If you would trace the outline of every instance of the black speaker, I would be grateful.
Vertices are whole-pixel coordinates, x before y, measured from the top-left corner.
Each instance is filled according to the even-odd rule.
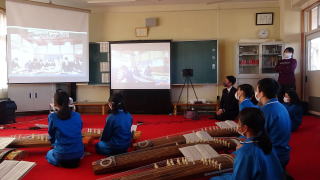
[[[0,100],[0,124],[9,124],[14,123],[16,122],[15,118],[16,120],[15,110],[16,112],[17,107],[14,101],[9,100],[11,99],[8,99],[4,100]]]
[[[193,75],[193,69],[183,69],[182,71],[183,77],[192,77]]]

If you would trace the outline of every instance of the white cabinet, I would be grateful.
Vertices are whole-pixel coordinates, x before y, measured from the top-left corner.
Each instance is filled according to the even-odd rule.
[[[284,49],[284,44],[281,42],[258,42],[251,41],[247,43],[245,42],[238,42],[236,49],[236,70],[237,74],[238,84],[243,84],[245,83],[253,85],[255,87],[257,82],[261,79],[266,77],[277,79],[279,74],[275,72],[275,67],[278,61],[282,58],[282,54]]]
[[[17,104],[17,112],[36,111],[49,110],[49,104],[53,102],[53,97],[56,90],[56,85],[54,84],[9,84],[8,89],[8,97],[12,100]]]

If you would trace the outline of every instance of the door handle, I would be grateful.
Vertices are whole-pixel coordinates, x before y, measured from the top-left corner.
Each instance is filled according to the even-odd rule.
[[[29,93],[29,97],[31,100],[31,93]]]
[[[35,98],[37,98],[37,93],[35,93]]]

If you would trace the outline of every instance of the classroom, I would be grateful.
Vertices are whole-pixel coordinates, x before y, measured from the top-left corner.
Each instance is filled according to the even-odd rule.
[[[115,179],[193,179],[197,180],[242,179],[268,180],[273,179],[319,179],[318,155],[320,122],[320,83],[316,80],[320,75],[320,0],[0,0],[0,180],[68,179],[72,178],[108,180]]]

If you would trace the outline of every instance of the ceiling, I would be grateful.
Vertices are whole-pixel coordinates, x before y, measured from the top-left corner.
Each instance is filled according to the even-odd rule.
[[[52,3],[62,5],[77,7],[81,7],[86,8],[91,7],[112,6],[125,6],[144,5],[157,5],[178,4],[214,4],[219,3],[240,2],[258,2],[275,1],[279,1],[277,0],[51,0]],[[35,1],[46,2],[50,2],[50,0],[32,0]]]

